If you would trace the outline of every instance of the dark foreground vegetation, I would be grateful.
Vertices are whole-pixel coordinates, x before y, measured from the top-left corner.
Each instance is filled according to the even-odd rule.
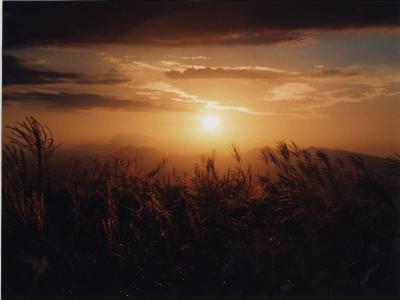
[[[320,151],[314,156],[295,145],[278,144],[276,149],[265,149],[259,154],[265,165],[264,174],[253,174],[252,169],[242,165],[239,151],[234,146],[233,153],[238,163],[227,172],[218,173],[213,156],[205,157],[202,164],[194,166],[194,174],[189,178],[160,172],[162,164],[145,173],[122,156],[109,161],[84,160],[71,165],[69,174],[58,175],[51,167],[51,157],[58,146],[53,140],[50,130],[31,117],[9,129],[10,144],[3,146],[2,209],[2,293],[3,299],[397,299],[398,285],[395,239],[398,234],[396,176],[398,172],[398,156],[393,156],[387,161],[392,175],[390,181],[370,171],[359,157],[353,155],[348,161],[332,160]]]

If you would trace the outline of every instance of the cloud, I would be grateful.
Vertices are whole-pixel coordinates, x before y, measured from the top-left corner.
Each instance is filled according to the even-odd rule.
[[[264,98],[266,107],[271,111],[278,112],[291,112],[295,114],[303,116],[305,118],[325,118],[329,117],[329,111],[336,106],[348,103],[360,103],[360,110],[365,103],[373,101],[379,102],[394,96],[389,85],[385,84],[385,80],[373,85],[362,83],[363,79],[359,82],[351,81],[339,86],[332,85],[324,86],[312,86],[308,83],[302,83],[294,82],[281,85],[271,89],[267,92]]]
[[[327,67],[319,67],[309,71],[299,72],[290,71],[281,69],[277,69],[264,66],[252,66],[230,67],[206,67],[202,66],[190,67],[182,70],[180,63],[172,64],[169,65],[174,68],[177,67],[181,70],[171,70],[164,73],[166,76],[172,79],[273,79],[284,78],[288,79],[293,78],[327,78],[350,77],[365,75],[365,71],[355,66],[345,67],[335,67],[331,68]]]
[[[218,103],[209,103],[206,108],[208,109],[221,110],[225,110],[232,111],[249,114],[254,115],[269,115],[269,113],[261,112],[255,110],[245,106],[235,105],[226,105]]]
[[[298,101],[303,99],[308,96],[317,90],[306,83],[289,82],[274,88],[266,94],[265,100],[269,102],[276,101]]]
[[[169,83],[165,82],[155,82],[149,84],[143,85],[142,88],[154,92],[161,92],[165,94],[170,95],[172,100],[177,102],[196,103],[206,105],[213,105],[219,103],[216,101],[207,99],[203,99],[196,95],[190,94],[179,88]]]
[[[7,55],[3,55],[3,85],[16,84],[41,84],[59,82],[75,80],[79,80],[81,77],[81,73],[65,73],[56,71],[40,70],[33,69],[24,65],[25,61],[20,58],[13,56]]]
[[[210,60],[211,58],[212,57],[202,56],[180,56],[179,59],[184,60]]]
[[[348,77],[363,75],[366,73],[363,70],[357,67],[342,67],[330,68],[320,67],[310,71],[302,72],[304,73],[271,68],[262,66],[227,67],[209,67],[195,66],[197,67],[192,67],[179,71],[174,70],[165,72],[166,76],[172,79],[239,79],[237,78],[246,79],[266,79],[303,77],[304,78],[310,77],[311,78],[325,78]],[[178,68],[181,65],[177,64]],[[176,65],[170,65],[173,67]]]
[[[26,85],[30,84],[33,85],[48,84],[65,83],[67,82],[83,84],[116,84],[129,81],[129,79],[123,76],[115,70],[111,70],[103,74],[94,75],[72,72],[62,72],[50,70],[33,68],[35,67],[29,65],[30,62],[18,57],[10,55],[3,55],[3,85],[10,85],[14,84],[19,85]]]
[[[166,76],[173,79],[240,79],[269,79],[285,77],[290,76],[294,76],[298,75],[298,73],[281,70],[267,67],[253,66],[252,67],[246,66],[241,67],[218,67],[214,68],[210,67],[196,68],[189,68],[182,71],[169,71],[165,73]]]
[[[82,74],[80,79],[76,81],[76,83],[83,84],[116,84],[125,83],[130,81],[130,78],[121,74],[120,72],[114,69],[112,69],[102,74],[94,75]]]
[[[233,103],[231,104],[222,103],[219,101],[208,99],[204,99],[196,95],[191,94],[186,92],[180,88],[176,87],[169,83],[163,82],[155,82],[157,83],[148,84],[142,87],[156,93],[162,92],[171,95],[171,99],[179,103],[190,103],[199,105],[199,107],[211,110],[225,110],[232,111],[254,115],[268,115],[268,113],[259,112],[251,108]]]
[[[36,3],[4,2],[4,48],[49,45],[127,44],[159,45],[163,46],[197,44],[294,44],[308,42],[316,33],[327,32],[340,32],[354,30],[396,29],[400,26],[399,4],[394,2],[368,2],[364,3],[354,2],[309,2],[303,3],[254,2],[250,3],[240,2],[233,3],[213,2],[143,3],[119,2],[115,3],[107,2],[58,2]],[[72,23],[70,17],[75,17]]]
[[[82,93],[54,92],[32,91],[28,92],[17,92],[5,93],[3,97],[4,104],[13,104],[32,105],[51,110],[68,111],[85,110],[97,108],[113,109],[117,109],[129,111],[151,111],[155,112],[164,111],[194,111],[197,107],[193,105],[182,104],[178,104],[169,99],[152,100],[145,97],[142,99],[126,99],[113,96]]]
[[[312,71],[310,75],[312,77],[323,78],[344,77],[351,77],[363,75],[366,73],[364,72],[360,68],[354,67],[342,67],[330,68],[326,68],[323,66],[318,66],[317,70]]]

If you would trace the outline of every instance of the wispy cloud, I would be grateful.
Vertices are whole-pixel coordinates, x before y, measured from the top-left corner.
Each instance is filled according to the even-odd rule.
[[[208,99],[204,99],[196,95],[191,94],[169,83],[163,82],[157,82],[143,86],[142,88],[146,89],[159,91],[170,94],[174,94],[176,97],[172,96],[172,100],[179,102],[202,104],[202,108],[210,110],[218,110],[233,111],[241,113],[249,114],[254,115],[267,115],[271,113],[260,112],[246,106],[235,104],[225,104],[215,100]]]
[[[302,100],[312,93],[316,91],[316,89],[312,87],[307,83],[289,82],[273,88],[269,91],[265,97],[265,100],[270,102],[273,101],[297,101]]]
[[[210,57],[204,56],[198,55],[200,56],[180,56],[179,59],[184,60],[209,60],[212,58]]]
[[[190,94],[179,88],[169,83],[165,82],[156,82],[152,83],[141,86],[144,90],[145,89],[160,91],[166,93],[176,95],[172,97],[173,100],[179,102],[184,102],[199,103],[207,105],[216,105],[218,102],[214,100],[203,99],[196,95]]]
[[[312,77],[321,78],[325,78],[346,77],[352,77],[357,76],[364,75],[366,72],[357,66],[340,67],[328,68],[322,65],[316,68],[309,73],[308,75]]]

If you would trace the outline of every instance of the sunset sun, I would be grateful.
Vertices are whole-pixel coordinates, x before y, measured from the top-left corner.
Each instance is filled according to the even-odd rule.
[[[207,129],[209,130],[213,130],[217,128],[219,125],[219,121],[217,117],[216,116],[208,115],[204,117],[203,116],[202,122],[202,126]]]

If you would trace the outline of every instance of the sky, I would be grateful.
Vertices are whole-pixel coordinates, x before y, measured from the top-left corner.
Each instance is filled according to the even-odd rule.
[[[387,2],[269,3],[253,2],[155,2],[137,3],[81,2],[4,2],[3,10],[3,125],[11,125],[30,114],[52,128],[55,137],[66,147],[84,143],[105,143],[118,134],[138,134],[154,140],[159,148],[167,152],[197,152],[214,149],[224,152],[234,142],[246,150],[283,141],[294,141],[304,147],[313,146],[356,151],[378,155],[400,152],[399,126],[400,122],[400,4]],[[204,123],[211,119],[216,123],[210,127]]]

